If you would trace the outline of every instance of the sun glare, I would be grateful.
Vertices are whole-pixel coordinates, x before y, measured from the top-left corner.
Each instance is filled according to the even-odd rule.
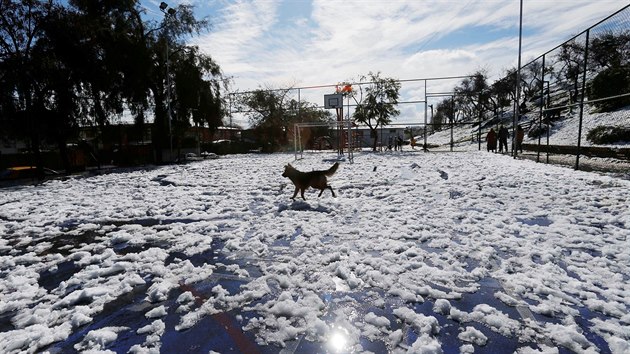
[[[346,334],[339,330],[335,330],[337,331],[333,332],[329,339],[329,344],[333,351],[337,353],[341,352],[342,351],[346,348],[347,342]]]

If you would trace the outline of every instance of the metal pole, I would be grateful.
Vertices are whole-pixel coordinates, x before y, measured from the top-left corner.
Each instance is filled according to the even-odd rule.
[[[171,100],[170,79],[169,56],[169,49],[168,24],[169,26],[168,19],[168,14],[166,14],[167,23],[165,27],[166,37],[165,35],[166,45],[165,44],[166,52],[165,54],[166,58],[166,71],[167,93],[167,114],[169,133],[169,160],[173,160],[173,140],[172,133]]]
[[[583,120],[584,101],[585,97],[586,81],[586,74],[588,57],[589,45],[590,29],[586,31],[586,38],[584,58],[582,78],[582,83],[580,104],[579,119],[578,137],[576,158],[575,169],[579,170],[580,149],[581,145],[581,140]]]
[[[301,129],[296,126],[298,125],[293,125],[295,126],[294,131],[294,145],[296,160],[297,158],[297,152],[298,146],[297,141],[299,138],[299,146],[301,151],[300,153],[302,154],[301,133]],[[298,87],[298,122],[302,123],[301,122],[300,116],[301,112],[300,106],[302,105],[300,104],[301,98],[301,91]]]
[[[549,150],[550,142],[550,122],[548,122],[546,132],[546,163],[549,164],[549,160],[550,148]]]
[[[350,106],[350,98],[348,95],[347,100],[347,113],[346,111],[347,119],[347,131],[348,139],[347,137],[348,143],[348,158],[350,163],[353,163],[353,155],[352,134],[351,123],[349,114]]]
[[[520,111],[519,113],[520,105],[520,88],[521,66],[521,60],[522,38],[522,24],[523,4],[523,0],[520,0],[519,32],[518,58],[518,65],[516,81],[516,102],[515,113],[513,119],[512,145],[512,154],[515,159],[517,155],[517,152],[515,147],[516,137],[515,138],[517,121],[520,117]]]
[[[536,162],[540,162],[540,155],[541,133],[543,114],[543,108],[546,108],[548,103],[546,101],[544,97],[545,73],[545,59],[546,55],[542,56],[541,91],[540,95],[541,101],[539,113],[538,136],[537,155]]]
[[[479,102],[478,121],[478,150],[481,151],[481,127],[482,117],[481,102],[482,98],[482,94],[480,91],[479,98]]]
[[[339,145],[340,151],[340,156],[344,156],[344,132],[343,117],[344,113],[343,105],[343,101],[342,101],[339,113],[339,124],[338,124],[340,132],[340,147]]]
[[[229,113],[230,127],[232,127],[232,106],[233,94],[229,94],[229,95],[231,98],[229,100]]]
[[[428,106],[427,101],[427,80],[424,80],[425,87],[424,92],[425,97],[424,98],[425,103],[424,118],[424,139],[423,137],[424,142],[423,147],[423,151],[427,152],[427,110]]]
[[[549,149],[550,129],[550,125],[548,121],[546,132],[546,143],[547,147],[546,158],[546,162],[548,165],[549,161]],[[550,105],[550,84],[548,80],[547,83],[547,109]]]
[[[431,117],[432,131],[435,132],[434,118],[434,114],[433,105],[431,105],[433,104],[429,105],[431,109]],[[428,148],[427,137],[425,134],[425,148],[428,152]]]
[[[298,151],[297,146],[298,148],[298,128],[297,124],[294,124],[294,157],[296,161],[297,159],[297,155]]]
[[[454,96],[451,96],[452,100],[452,109],[450,123],[450,131],[451,135],[450,144],[450,150],[452,153],[454,144],[453,132],[453,128],[455,117],[455,105]]]
[[[303,153],[304,149],[302,147],[303,145],[301,137],[301,126],[298,126],[297,129],[298,138],[300,150],[300,158],[303,159]]]

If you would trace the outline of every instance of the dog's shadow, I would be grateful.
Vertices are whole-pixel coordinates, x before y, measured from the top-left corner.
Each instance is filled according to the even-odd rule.
[[[307,202],[302,200],[293,200],[290,204],[284,203],[280,203],[278,207],[278,213],[288,210],[301,211],[311,211],[325,213],[329,214],[333,210],[327,207],[318,204],[315,208]]]

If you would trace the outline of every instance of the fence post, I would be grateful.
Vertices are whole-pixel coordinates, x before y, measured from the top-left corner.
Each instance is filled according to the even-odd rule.
[[[512,141],[511,139],[512,147],[512,156],[516,159],[517,155],[516,142],[516,138],[517,120],[520,121],[520,108],[521,78],[521,60],[522,38],[522,30],[523,0],[520,0],[519,32],[518,57],[518,65],[516,75],[516,104],[514,112],[513,120]]]
[[[479,98],[479,102],[478,121],[478,150],[481,151],[481,131],[482,113],[482,107],[481,102],[482,98],[482,94],[480,91]]]
[[[424,152],[428,152],[427,145],[427,122],[428,124],[427,117],[428,113],[427,88],[427,81],[425,78],[424,83],[424,118],[423,139],[423,150]]]
[[[453,131],[453,127],[455,119],[455,105],[454,96],[452,96],[452,108],[450,124],[450,133],[451,137],[450,142],[450,150],[452,153],[454,144]]]
[[[297,124],[294,124],[294,159],[297,160],[298,148],[298,143],[297,132],[298,128]]]
[[[539,115],[538,134],[537,155],[536,162],[540,162],[541,132],[542,122],[544,111],[543,109],[547,107],[547,103],[545,99],[544,89],[545,83],[545,59],[546,55],[543,53],[542,59],[541,88],[540,95],[541,101]]]
[[[588,58],[589,46],[590,29],[587,29],[586,34],[585,47],[583,68],[582,77],[582,83],[580,103],[579,120],[578,136],[576,157],[575,170],[579,170],[580,149],[581,145],[581,140],[583,121],[584,102],[585,98],[586,80],[586,74]]]

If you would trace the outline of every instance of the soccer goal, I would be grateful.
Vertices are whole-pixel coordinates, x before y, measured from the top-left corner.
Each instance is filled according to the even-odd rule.
[[[317,148],[320,150],[328,150],[332,149],[336,150],[336,159],[340,160],[346,158],[350,163],[354,162],[354,156],[353,152],[354,148],[352,129],[352,121],[348,120],[341,120],[323,123],[307,122],[294,124],[294,136],[295,160],[302,159],[306,144],[309,140],[313,141],[312,131],[318,128],[325,128],[330,132],[332,136],[324,136],[328,139],[321,139],[324,137],[318,137],[314,140],[317,141]]]

